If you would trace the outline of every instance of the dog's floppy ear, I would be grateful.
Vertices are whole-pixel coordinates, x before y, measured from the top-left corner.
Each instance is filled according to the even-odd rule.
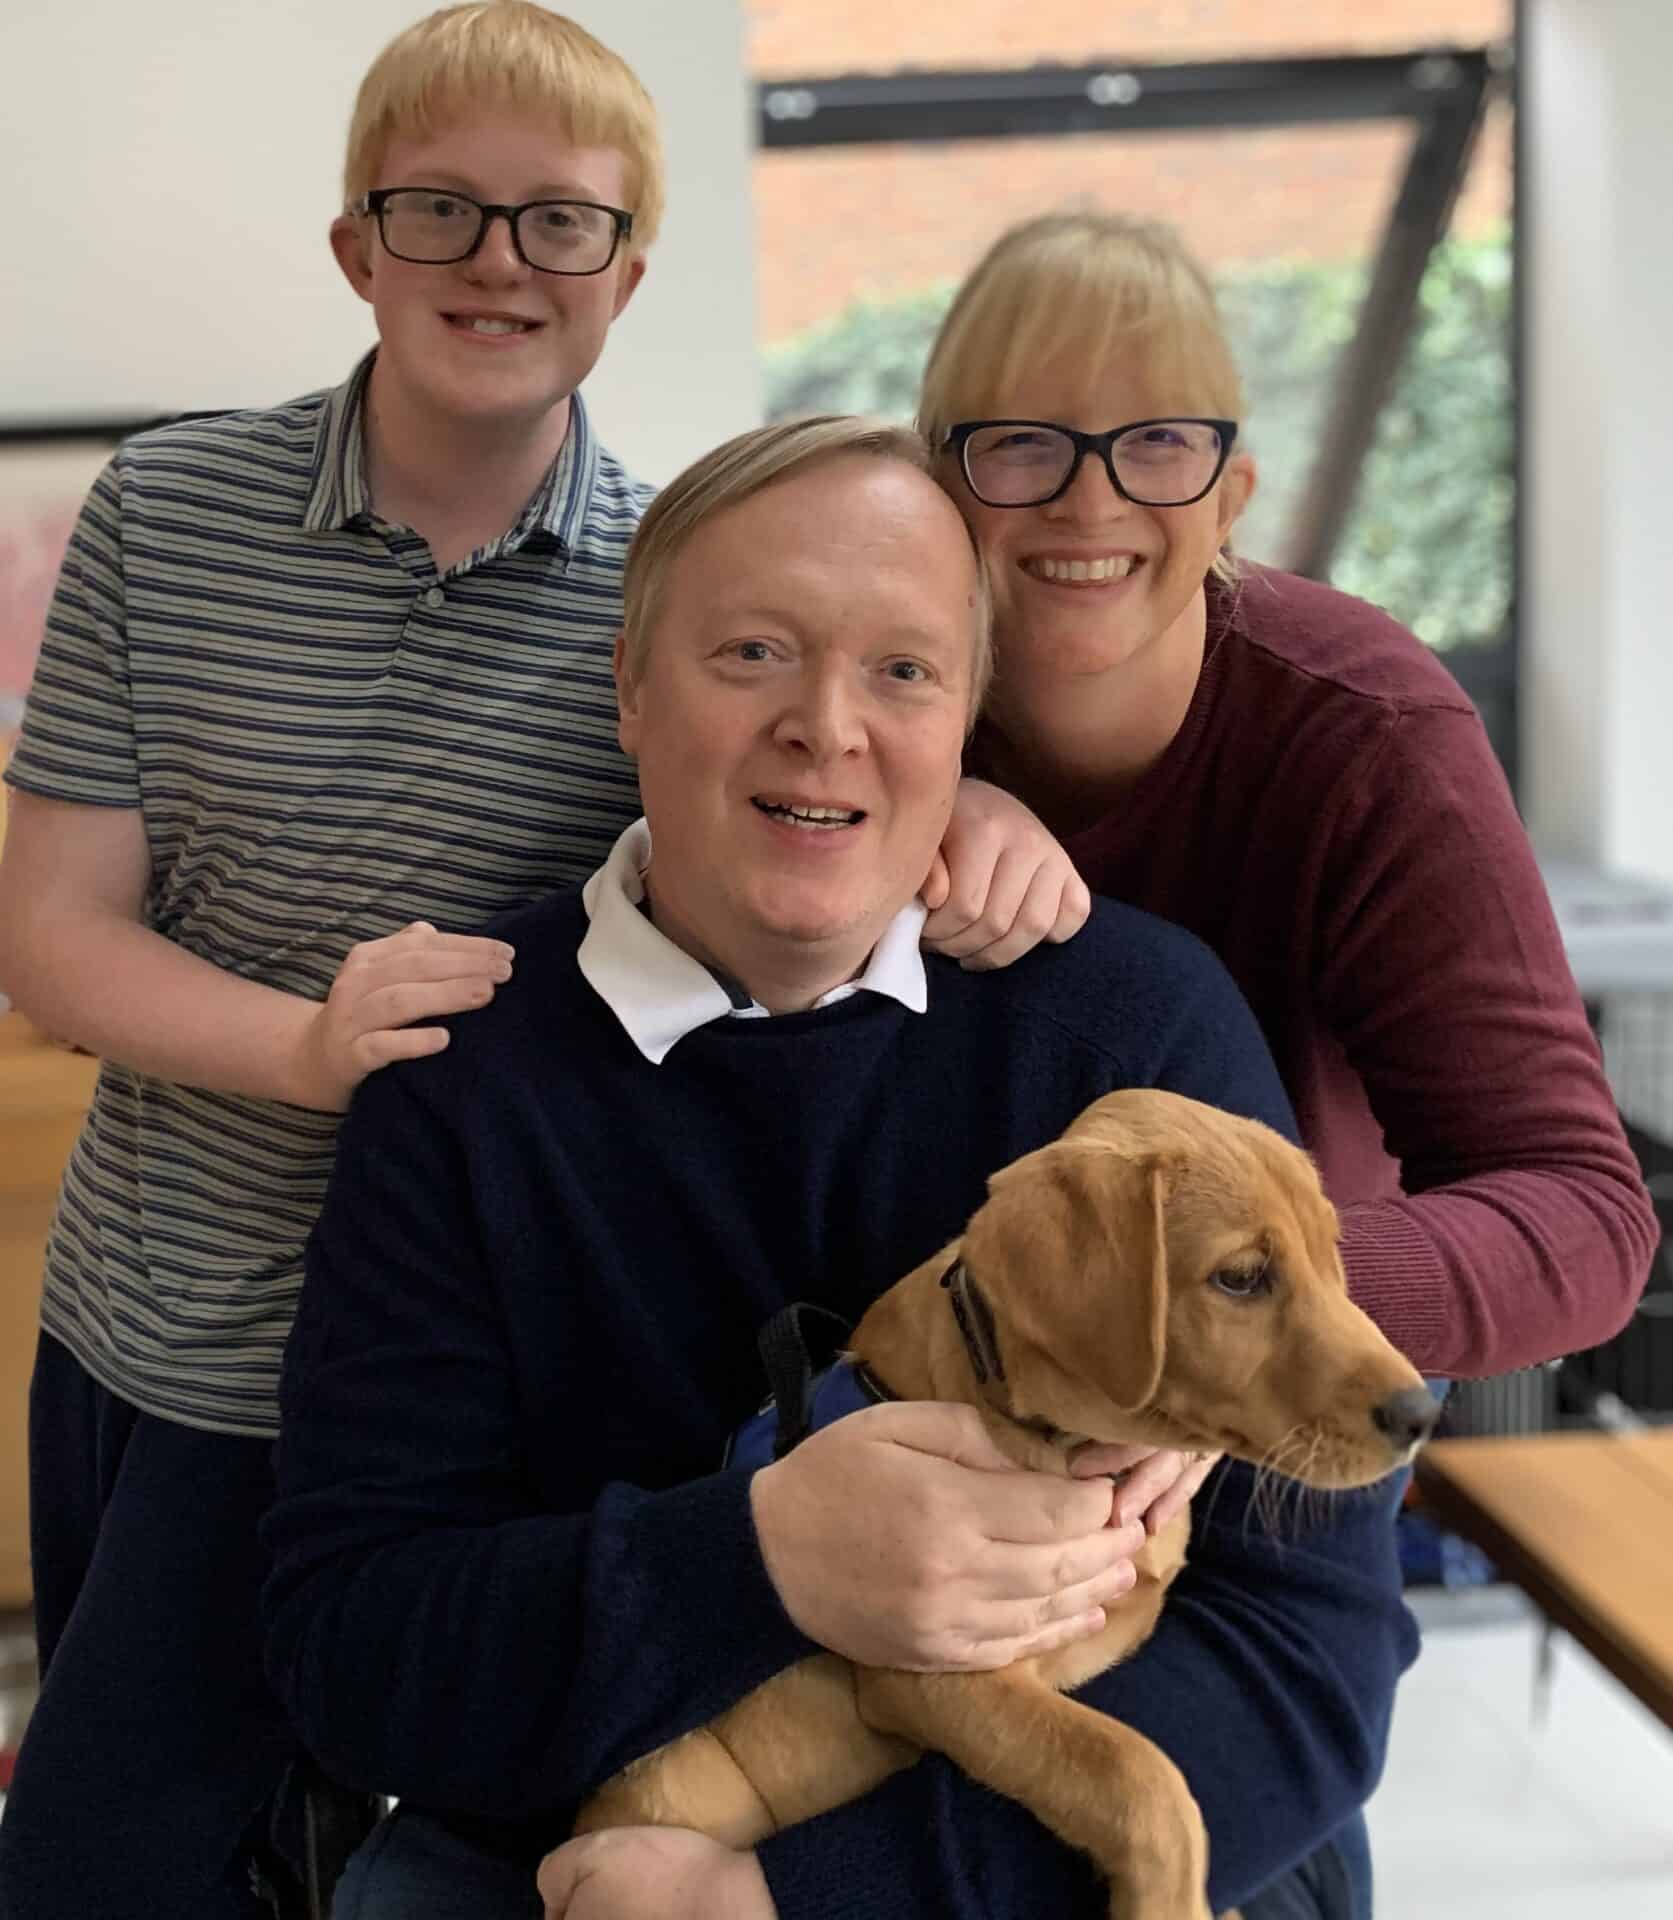
[[[1162,1155],[1126,1155],[1107,1145],[1065,1142],[1039,1150],[993,1176],[988,1199],[971,1220],[960,1249],[964,1262],[1008,1330],[1049,1354],[1064,1370],[1082,1377],[1124,1411],[1141,1407],[1154,1393],[1161,1377],[1167,1324],[1167,1254],[1164,1215],[1173,1170]]]

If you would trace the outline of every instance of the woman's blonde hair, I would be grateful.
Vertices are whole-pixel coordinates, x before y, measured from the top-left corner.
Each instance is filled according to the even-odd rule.
[[[627,210],[634,214],[631,248],[638,253],[651,246],[660,225],[665,197],[664,165],[655,107],[642,83],[622,59],[575,22],[527,0],[477,0],[434,12],[397,35],[376,58],[361,84],[350,125],[344,173],[345,204],[352,209],[373,186],[392,139],[430,135],[469,113],[506,112],[547,116],[573,145],[613,147],[625,157]]]
[[[779,482],[848,455],[897,462],[933,478],[931,449],[921,435],[908,425],[863,416],[816,415],[770,423],[731,438],[687,467],[655,496],[632,541],[625,569],[622,662],[623,677],[631,686],[642,677],[670,568],[692,537],[706,522]],[[991,673],[991,605],[985,569],[971,539],[979,590],[971,673],[970,715],[974,718]]]
[[[959,287],[931,349],[922,385],[917,424],[937,451],[950,427],[962,420],[1002,414],[1026,376],[1042,368],[1083,368],[1090,387],[1103,373],[1141,363],[1154,408],[1239,421],[1243,406],[1242,385],[1208,277],[1169,226],[1120,214],[1087,210],[1046,214],[1001,234]],[[1228,579],[1236,574],[1229,552],[1221,552],[1213,571]]]

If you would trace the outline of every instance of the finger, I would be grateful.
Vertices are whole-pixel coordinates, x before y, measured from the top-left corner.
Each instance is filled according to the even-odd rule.
[[[1035,871],[1010,923],[990,945],[966,956],[961,964],[973,970],[995,970],[1010,965],[1052,935],[1059,918],[1064,875],[1050,866],[1043,865]]]
[[[352,1003],[346,1014],[351,1029],[359,1039],[380,1031],[386,1031],[477,1009],[489,1003],[495,995],[495,982],[477,978],[425,983],[409,982],[372,991]]]
[[[537,1887],[545,1908],[544,1920],[562,1920],[581,1880],[586,1853],[585,1839],[569,1842],[549,1854],[541,1861],[537,1874]]]
[[[980,1640],[972,1643],[966,1656],[959,1664],[969,1670],[988,1670],[1008,1666],[1019,1660],[1043,1655],[1102,1631],[1109,1618],[1102,1605],[1077,1612],[1009,1638]]]
[[[1014,1461],[996,1446],[975,1408],[962,1403],[903,1400],[866,1408],[821,1432],[832,1437],[845,1432],[856,1441],[891,1443],[935,1459],[986,1473],[1020,1474]]]
[[[1070,1455],[1070,1472],[1077,1478],[1124,1474],[1153,1456],[1159,1450],[1152,1445],[1141,1443],[1124,1443],[1116,1446],[1086,1441]]]
[[[441,932],[429,921],[414,921],[390,934],[359,942],[350,950],[351,955],[380,956],[392,949],[411,951],[438,948],[456,950],[487,960],[514,958],[515,948],[509,943],[491,936]]]
[[[424,949],[457,955],[468,961],[485,966],[514,961],[516,949],[511,944],[491,937],[438,932],[431,927],[426,938],[420,942],[406,942],[410,946],[417,945]],[[395,942],[400,942],[401,936],[395,936]]]
[[[408,953],[341,972],[329,995],[335,1012],[356,1034],[380,1026],[406,1024],[412,1019],[465,1010],[468,1006],[486,1004],[498,986],[510,978],[510,964],[500,963],[491,970],[475,966],[462,966],[440,954]]]
[[[357,950],[352,964],[344,969],[376,983],[407,978],[442,978],[467,973],[508,979],[514,963],[514,950],[498,942],[462,937],[438,937],[423,942],[407,941],[398,936],[387,941],[371,943]]]
[[[1108,1578],[1117,1568],[1129,1564],[1145,1543],[1146,1533],[1140,1521],[1120,1527],[1106,1527],[1088,1536],[1059,1545],[1040,1547],[1011,1547],[994,1564],[984,1591],[995,1600],[1044,1602],[1080,1592],[1089,1584]],[[1096,1596],[1066,1610],[1076,1611],[1096,1601]],[[1065,1609],[1060,1603],[1051,1617],[1060,1617]]]
[[[1062,893],[1055,922],[1046,937],[1050,942],[1060,944],[1072,938],[1085,924],[1090,915],[1092,898],[1090,889],[1078,873],[1071,869],[1070,877]]]
[[[961,937],[982,917],[992,891],[994,879],[1007,851],[1002,834],[991,830],[962,836],[955,866],[942,860],[947,872],[947,890],[945,899],[925,927],[925,938],[938,951],[944,951],[944,941]]]
[[[1106,1480],[1083,1481],[1014,1469],[1008,1474],[994,1473],[970,1490],[975,1522],[982,1536],[996,1544],[1023,1545],[1057,1544],[1106,1531],[1111,1516],[1114,1490]]]
[[[929,872],[919,891],[921,900],[932,916],[942,907],[947,898],[950,887],[949,871],[944,857],[938,848],[934,856]],[[925,937],[935,937],[929,933],[929,922],[926,922]]]
[[[1201,1488],[1222,1456],[1213,1453],[1200,1461],[1179,1478],[1144,1514],[1144,1524],[1148,1533],[1154,1535],[1185,1511],[1191,1500]]]
[[[362,1078],[394,1062],[430,1056],[445,1050],[451,1038],[445,1028],[420,1027],[394,1030],[383,1030],[360,1037],[349,1050],[352,1063]]]
[[[1116,1490],[1115,1509],[1122,1523],[1140,1519],[1159,1498],[1172,1488],[1183,1473],[1196,1463],[1195,1456],[1172,1450],[1162,1450],[1135,1468]]]
[[[965,924],[934,943],[934,950],[960,961],[992,945],[1012,928],[1022,908],[1037,869],[1036,855],[1005,848],[990,871],[980,898],[972,898],[968,892],[959,902]]]
[[[1108,1480],[1083,1481],[1021,1469],[996,1447],[973,1407],[938,1402],[898,1402],[861,1410],[803,1444],[836,1445],[836,1438],[895,1445],[931,1458],[936,1463],[965,1470],[971,1476],[958,1488],[976,1532],[994,1543],[1030,1545],[1052,1543],[1101,1531],[1109,1521],[1114,1498]]]
[[[426,944],[394,939],[357,946],[344,958],[327,996],[336,1006],[351,1005],[370,993],[405,982],[471,978],[501,983],[511,977],[514,955],[500,943],[439,938]]]

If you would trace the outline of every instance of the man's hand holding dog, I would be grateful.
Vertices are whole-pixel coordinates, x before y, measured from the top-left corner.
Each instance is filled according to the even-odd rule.
[[[1132,1558],[1145,1541],[1143,1526],[1115,1524],[1115,1490],[1107,1478],[1081,1480],[1019,1469],[993,1445],[973,1408],[920,1402],[871,1407],[820,1430],[751,1481],[752,1507],[766,1567],[791,1618],[811,1640],[859,1664],[919,1671],[983,1670],[1044,1653],[1102,1629],[1106,1606],[1134,1585]]]

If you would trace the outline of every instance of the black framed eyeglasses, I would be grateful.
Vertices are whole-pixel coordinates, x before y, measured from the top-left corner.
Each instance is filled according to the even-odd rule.
[[[633,216],[629,211],[584,200],[546,199],[513,205],[486,204],[453,189],[419,186],[372,190],[351,210],[376,217],[383,246],[396,258],[420,264],[448,264],[468,259],[478,250],[493,218],[505,217],[519,258],[530,268],[545,273],[583,276],[599,273],[610,265],[621,242],[632,234]]]
[[[960,422],[948,430],[943,446],[957,454],[965,480],[978,501],[992,507],[1026,507],[1047,504],[1067,492],[1088,453],[1101,459],[1116,494],[1135,504],[1160,507],[1193,505],[1211,490],[1223,471],[1239,429],[1235,421],[1194,417],[1171,417],[1138,421],[1088,434],[1058,423],[1020,418]]]

